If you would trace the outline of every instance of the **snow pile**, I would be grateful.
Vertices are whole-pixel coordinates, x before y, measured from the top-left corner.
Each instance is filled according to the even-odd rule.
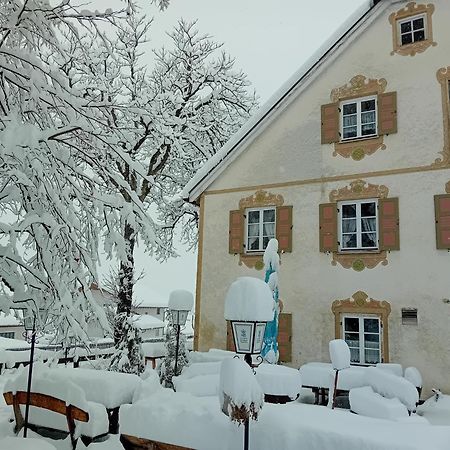
[[[250,417],[256,419],[264,403],[264,394],[253,373],[252,369],[242,360],[238,358],[226,359],[222,362],[220,373],[219,395],[220,405],[227,411],[227,415],[233,419],[231,420],[241,421],[244,416]]]
[[[427,419],[431,424],[436,425],[450,425],[450,395],[439,394],[441,395],[433,396],[426,400],[423,404],[418,406],[417,410],[417,414]]]
[[[403,375],[403,369],[401,364],[395,363],[376,363],[376,368],[388,371],[400,377],[404,376]]]
[[[200,375],[190,378],[184,378],[183,376],[173,377],[172,380],[174,387],[177,392],[184,392],[189,393],[197,397],[212,396],[217,396],[219,393],[219,373],[213,374]]]
[[[0,440],[0,449],[9,450],[56,450],[56,447],[46,441],[41,439],[29,438],[25,439],[17,437],[6,437]]]
[[[329,349],[331,361],[334,370],[342,370],[350,367],[350,350],[347,343],[341,339],[334,339],[329,342]]]
[[[368,367],[365,371],[364,378],[365,384],[372,387],[374,391],[387,398],[397,398],[406,406],[409,411],[416,411],[416,405],[419,399],[418,392],[415,386],[410,382],[404,378],[396,376],[389,371],[384,370],[373,367]]]
[[[376,418],[393,420],[402,417],[408,417],[408,409],[396,398],[388,399],[373,391],[372,387],[368,386],[364,387],[356,388],[350,390],[349,396],[350,406],[351,410],[357,414]]]
[[[418,369],[414,367],[409,367],[405,369],[404,378],[411,382],[416,387],[421,388],[423,384],[422,376],[421,375]]]
[[[141,315],[137,314],[132,316],[132,320],[135,326],[141,330],[145,330],[163,328],[165,327],[165,323],[161,320],[151,315]]]
[[[208,352],[193,351],[189,353],[189,360],[191,364],[195,363],[212,362],[220,362],[226,358],[232,358],[237,354],[234,352],[224,350],[211,348]]]
[[[300,374],[298,370],[284,366],[269,364],[261,364],[256,370],[256,379],[265,394],[287,396],[293,399],[297,398],[302,388],[302,382]]]
[[[278,240],[273,238],[269,240],[269,241],[263,255],[264,269],[267,270],[270,268],[277,273],[279,270],[280,260],[278,252]]]
[[[168,308],[172,310],[181,310],[190,311],[192,308],[194,303],[193,294],[186,290],[175,290],[171,292],[169,297]]]
[[[132,404],[142,400],[148,401],[148,398],[157,392],[162,389],[159,378],[158,373],[154,370],[148,367],[142,375],[142,381],[133,393]]]
[[[183,369],[181,376],[177,378],[183,377],[187,379],[195,377],[201,375],[219,374],[221,365],[221,362],[217,361],[218,362],[204,362],[191,364]]]
[[[264,281],[253,277],[241,277],[232,283],[226,295],[224,317],[228,320],[257,321],[272,321],[274,313],[274,302],[271,289]]]

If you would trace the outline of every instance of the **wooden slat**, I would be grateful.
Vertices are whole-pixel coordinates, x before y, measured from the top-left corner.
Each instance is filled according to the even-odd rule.
[[[321,106],[321,144],[327,144],[337,142],[339,142],[340,138],[339,131],[339,107],[338,103],[332,103],[330,104],[326,104]]]
[[[229,212],[229,254],[240,254],[244,252],[244,215],[242,210],[233,210]]]
[[[450,249],[450,194],[443,194],[434,196],[435,208],[436,240],[436,249]]]
[[[337,204],[334,203],[319,204],[319,246],[320,252],[336,252],[338,247],[337,226],[338,217],[337,212]]]
[[[278,338],[279,360],[282,362],[292,362],[292,313],[282,313],[279,315],[278,334]]]
[[[292,226],[293,228],[292,219],[292,206],[281,206],[276,208],[276,237],[278,241],[279,245],[279,252],[292,252]]]
[[[378,133],[381,135],[388,134],[392,134],[397,132],[397,92],[387,92],[389,93],[379,94],[378,97]]]
[[[378,203],[379,213],[379,246],[380,250],[385,250],[389,251],[394,250],[400,250],[399,221],[399,205],[398,198],[392,197],[394,198],[380,199]]]
[[[192,448],[184,447],[172,444],[164,443],[148,439],[141,438],[134,436],[125,434],[121,434],[120,439],[125,449],[130,450],[193,450]]]

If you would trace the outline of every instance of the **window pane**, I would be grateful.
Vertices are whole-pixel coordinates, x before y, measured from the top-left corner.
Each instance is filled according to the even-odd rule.
[[[349,347],[358,348],[359,350],[359,334],[357,333],[345,333],[345,340]]]
[[[350,127],[348,128],[344,128],[343,131],[343,138],[345,139],[357,137],[357,128],[355,127]]]
[[[359,349],[356,349],[350,348],[350,359],[352,363],[359,363],[360,361]]]
[[[356,232],[356,219],[343,219],[342,222],[342,232],[345,233],[352,233]]]
[[[257,237],[253,237],[248,239],[248,250],[259,250],[259,238]]]
[[[272,237],[268,236],[270,237],[263,237],[263,249],[266,249],[269,241]]]
[[[357,317],[345,317],[344,320],[344,328],[346,332],[359,332],[359,318]]]
[[[364,233],[361,235],[361,239],[362,247],[367,248],[372,248],[377,246],[375,241],[376,239],[376,234],[374,233]]]
[[[361,135],[362,134],[363,136],[367,136],[376,134],[375,124],[373,123],[374,124],[362,125]]]
[[[411,21],[406,21],[408,22],[405,22],[400,25],[401,27],[401,32],[402,34],[407,32],[411,31]]]
[[[251,223],[259,223],[260,211],[249,211],[248,214],[248,222]]]
[[[371,350],[365,349],[365,363],[370,364],[375,364],[380,362],[380,354],[378,350]]]
[[[365,348],[372,349],[379,349],[379,334],[365,334],[364,337]]]
[[[401,37],[401,43],[402,45],[406,45],[412,43],[412,33],[406,33],[408,34],[403,34]]]
[[[418,18],[413,21],[413,28],[414,30],[423,29],[424,27],[424,19],[422,18]]]
[[[362,113],[361,118],[362,125],[363,124],[370,124],[375,122],[375,112],[373,111],[369,112],[366,112]]]
[[[357,246],[357,239],[356,234],[346,234],[342,236],[343,243],[342,241],[342,248],[356,248]]]
[[[357,122],[357,117],[358,116],[354,115],[343,116],[343,126],[345,127],[349,127],[356,126]]]
[[[342,217],[345,218],[352,218],[356,217],[356,204],[344,204],[346,205],[342,205]]]
[[[250,224],[248,227],[248,236],[251,237],[259,236],[259,224]]]
[[[271,210],[264,210],[263,213],[263,221],[266,222],[275,222],[275,210],[273,209],[269,209]]]
[[[414,42],[421,41],[425,40],[425,34],[424,30],[414,31]]]
[[[357,110],[357,104],[355,103],[349,103],[351,104],[347,104],[343,105],[343,114],[346,115],[352,114],[356,114]]]
[[[366,332],[375,333],[379,333],[379,320],[376,318],[365,318],[364,321],[364,331]]]
[[[374,111],[375,109],[375,100],[373,99],[369,100],[363,101],[361,103],[361,112]]]
[[[269,239],[274,237],[275,235],[275,224],[273,223],[269,223],[271,224],[264,224],[263,227],[263,236],[268,237]]]
[[[371,232],[376,231],[376,219],[374,218],[363,218],[361,221],[362,228],[362,232]]]
[[[371,202],[369,203],[362,203],[361,206],[361,216],[364,217],[371,217],[376,216],[376,206],[375,202]]]

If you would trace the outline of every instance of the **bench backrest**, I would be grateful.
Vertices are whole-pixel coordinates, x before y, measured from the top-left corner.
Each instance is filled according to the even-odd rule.
[[[59,399],[45,394],[30,392],[30,406],[42,408],[67,416],[67,409],[70,408],[71,415],[73,419],[82,422],[88,422],[89,418],[89,414],[85,411],[73,405],[66,405],[65,401]],[[26,405],[27,401],[27,392],[21,391],[17,391],[14,395],[11,391],[3,394],[5,401],[7,405],[14,405],[15,402],[18,405]]]

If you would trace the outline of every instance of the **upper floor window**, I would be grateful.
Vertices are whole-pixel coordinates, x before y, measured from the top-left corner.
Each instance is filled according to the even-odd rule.
[[[340,250],[374,250],[378,249],[378,228],[377,205],[377,199],[372,200],[357,200],[341,202],[338,204],[340,232]]]
[[[424,15],[417,16],[411,17],[401,20],[397,22],[398,27],[399,45],[406,45],[425,40],[426,38],[426,16]]]
[[[256,208],[254,209],[248,209],[246,213],[246,246],[247,252],[260,252],[265,250],[270,239],[275,238],[276,224],[276,208]]]
[[[341,132],[342,140],[351,139],[374,136],[377,135],[377,100],[375,96],[341,102],[341,119],[342,117],[341,125],[342,129]]]

